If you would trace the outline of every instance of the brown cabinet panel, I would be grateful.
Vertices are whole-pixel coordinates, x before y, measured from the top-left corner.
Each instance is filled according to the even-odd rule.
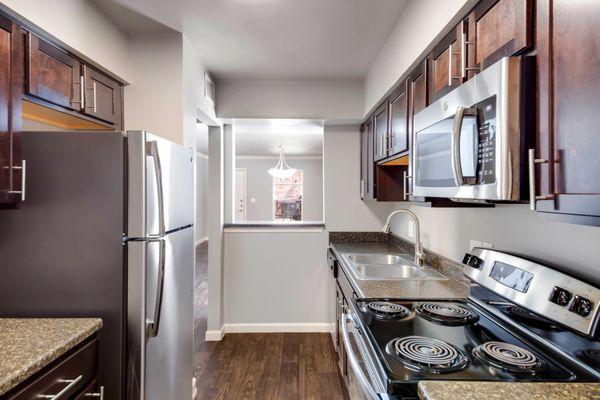
[[[393,92],[389,99],[389,103],[388,105],[390,117],[390,126],[389,130],[390,134],[389,140],[390,142],[389,147],[390,149],[389,156],[400,154],[408,150],[408,96],[406,83],[400,86],[397,90]]]
[[[600,148],[600,134],[598,130],[600,119],[596,104],[600,90],[600,53],[600,38],[596,32],[600,19],[600,3],[592,1],[540,0],[537,4],[537,41],[539,82],[538,125],[539,133],[537,142],[536,157],[550,162],[536,165],[537,188],[535,194],[554,198],[537,201],[538,210],[554,213],[582,216],[600,217],[600,159],[598,155]],[[596,218],[593,224],[600,225],[600,219]]]
[[[118,82],[100,73],[89,67],[84,65],[84,76],[85,90],[84,113],[112,124],[121,126],[122,95],[121,86]]]
[[[81,65],[78,60],[35,35],[28,33],[28,60],[27,93],[38,98],[63,107],[78,111],[81,107]]]
[[[428,81],[427,76],[427,70],[428,64],[426,60],[425,60],[412,71],[407,79],[407,83],[409,96],[408,109],[408,137],[409,143],[408,145],[410,150],[409,155],[409,163],[407,173],[408,176],[406,184],[408,193],[412,192],[412,150],[414,135],[414,130],[413,119],[414,115],[428,106],[428,90],[427,85]]]
[[[24,57],[24,36],[19,27],[12,21],[0,15],[0,207],[13,207],[18,205],[21,199],[22,191],[22,172],[23,164],[21,158],[20,140],[21,120],[21,99],[23,91]]]
[[[374,139],[374,160],[377,161],[382,159],[388,156],[389,138],[389,113],[388,104],[386,100],[374,113],[373,119]]]
[[[462,73],[462,56],[463,24],[461,23],[436,46],[428,58],[429,64],[429,98],[432,103],[460,85],[464,80]]]
[[[477,5],[469,17],[475,31],[475,62],[482,70],[503,57],[512,55],[530,47],[532,43],[532,0],[484,0]]]
[[[360,145],[361,157],[361,199],[366,200],[373,200],[375,197],[374,193],[375,189],[374,174],[374,150],[373,146],[374,142],[372,118],[370,118],[361,126],[361,141]]]

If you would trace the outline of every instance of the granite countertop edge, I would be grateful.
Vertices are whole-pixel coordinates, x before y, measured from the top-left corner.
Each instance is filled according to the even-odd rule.
[[[419,396],[420,400],[450,400],[459,398],[465,400],[518,400],[522,399],[539,400],[596,399],[600,398],[600,383],[587,383],[571,382],[567,383],[547,382],[481,382],[463,381],[459,382],[453,381],[421,381],[418,385]]]
[[[66,335],[63,340],[46,351],[42,354],[32,358],[26,363],[14,368],[7,376],[0,376],[0,396],[6,393],[20,384],[73,348],[91,336],[102,328],[103,324],[102,319],[98,318],[56,318],[55,320],[71,320],[87,322],[85,326]],[[0,318],[0,320],[37,320],[42,321],[53,320],[52,318]],[[43,337],[38,340],[42,341]]]

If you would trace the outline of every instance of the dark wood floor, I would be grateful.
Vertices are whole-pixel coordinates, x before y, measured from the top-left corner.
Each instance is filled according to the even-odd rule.
[[[207,255],[206,242],[198,247],[197,251],[195,321],[195,374],[198,384],[198,400],[225,399],[229,400],[248,399],[325,400],[348,399],[337,365],[337,359],[329,333],[284,333],[262,334],[228,334],[219,342],[204,342],[207,303],[206,298]]]

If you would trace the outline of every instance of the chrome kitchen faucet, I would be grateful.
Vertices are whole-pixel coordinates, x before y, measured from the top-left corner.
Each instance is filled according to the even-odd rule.
[[[397,214],[402,213],[407,214],[411,218],[415,225],[415,249],[414,262],[417,266],[422,267],[424,262],[424,253],[422,245],[420,239],[420,226],[418,218],[413,212],[405,209],[399,209],[390,213],[383,228],[383,233],[390,234],[390,224],[392,217]]]

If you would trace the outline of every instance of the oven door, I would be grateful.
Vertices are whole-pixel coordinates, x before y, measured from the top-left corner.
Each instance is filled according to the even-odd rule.
[[[361,327],[356,321],[357,316],[353,313],[349,314],[343,313],[341,320],[341,326],[343,345],[347,358],[348,365],[347,372],[347,387],[349,396],[351,400],[381,400],[389,398],[381,381],[376,371],[375,365],[366,343],[367,339]]]

